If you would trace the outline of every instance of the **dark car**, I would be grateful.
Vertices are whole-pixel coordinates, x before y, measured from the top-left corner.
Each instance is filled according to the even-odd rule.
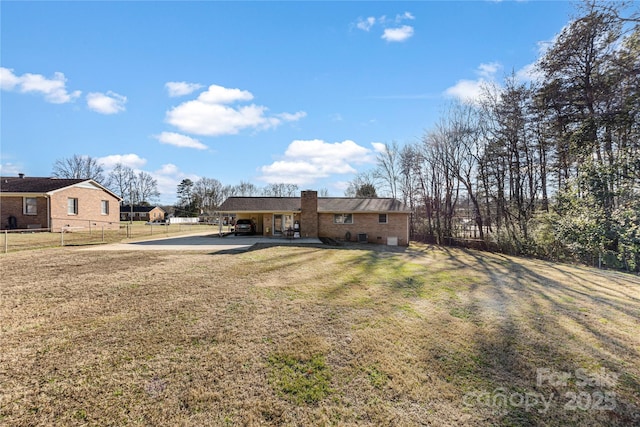
[[[255,234],[256,230],[255,223],[250,219],[238,219],[235,224],[234,231],[235,237],[240,233]]]

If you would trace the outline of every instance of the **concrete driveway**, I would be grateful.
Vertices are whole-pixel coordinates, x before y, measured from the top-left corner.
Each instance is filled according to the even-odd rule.
[[[239,252],[247,250],[257,243],[262,243],[282,245],[289,244],[323,244],[319,239],[291,239],[269,238],[261,236],[237,236],[229,235],[221,238],[218,234],[208,234],[204,235],[194,235],[158,238],[126,243],[119,243],[94,246],[82,249],[86,250],[137,251],[135,250],[150,251],[157,251],[161,250],[172,251],[182,251]]]

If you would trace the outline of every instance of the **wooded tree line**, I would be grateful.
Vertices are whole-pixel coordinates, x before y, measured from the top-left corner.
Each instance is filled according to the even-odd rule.
[[[500,85],[486,85],[481,101],[470,105],[452,104],[434,127],[424,133],[421,141],[400,147],[397,143],[387,144],[374,172],[357,176],[357,189],[368,182],[384,194],[401,199],[412,208],[411,234],[414,238],[440,243],[472,239],[506,252],[558,259],[574,258],[592,264],[640,271],[640,34],[637,11],[626,17],[621,16],[624,5],[587,2],[581,7],[581,16],[569,23],[539,60],[537,66],[541,77],[536,83],[523,83],[513,73]]]

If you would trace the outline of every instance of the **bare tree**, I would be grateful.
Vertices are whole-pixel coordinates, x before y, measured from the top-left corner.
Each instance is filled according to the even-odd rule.
[[[237,195],[245,197],[250,197],[255,195],[259,193],[259,190],[257,186],[256,186],[252,183],[245,181],[241,181],[239,185],[235,186],[237,187]]]
[[[123,199],[124,203],[130,203],[131,198],[132,182],[135,178],[135,174],[133,169],[118,162],[108,175],[105,186],[115,193]]]
[[[345,191],[345,197],[358,197],[358,194],[373,194],[378,192],[375,190],[377,186],[377,179],[373,171],[364,171],[356,174],[353,179],[349,183],[347,188]],[[364,192],[359,190],[364,188],[369,189]],[[366,196],[369,197],[376,197],[374,196]]]
[[[91,179],[99,183],[104,182],[104,171],[102,166],[98,161],[98,160],[89,156],[75,154],[71,157],[56,160],[53,166],[52,176],[56,178],[85,179]]]
[[[148,172],[140,171],[136,174],[133,169],[119,162],[109,174],[105,184],[109,189],[117,194],[123,199],[124,203],[132,205],[144,203],[149,203],[159,196],[157,185],[157,181]]]
[[[211,211],[216,209],[223,201],[223,187],[221,182],[216,179],[203,177],[201,178],[193,184],[192,193],[193,196],[196,201],[199,208],[205,211]]]
[[[262,193],[264,196],[279,197],[293,197],[297,195],[298,191],[298,185],[293,184],[278,183],[280,184],[270,184],[262,189]]]
[[[152,177],[148,172],[140,171],[136,176],[133,185],[136,203],[149,203],[155,200],[160,194],[157,188],[157,180]]]
[[[397,199],[397,186],[400,179],[400,151],[398,143],[394,141],[390,144],[384,144],[384,151],[378,154],[377,159],[377,167],[374,172],[375,177],[382,183],[384,188],[388,191],[390,197]]]

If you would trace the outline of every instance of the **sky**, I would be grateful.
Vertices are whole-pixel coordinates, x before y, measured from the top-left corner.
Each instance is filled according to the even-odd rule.
[[[25,2],[1,1],[0,8],[0,175],[51,176],[54,161],[78,154],[97,158],[107,173],[117,162],[150,173],[158,182],[161,203],[172,204],[176,199],[176,185],[183,179],[215,178],[227,186],[249,181],[260,188],[272,183],[292,183],[303,189],[327,190],[330,196],[341,196],[356,173],[371,170],[383,145],[416,143],[438,120],[447,105],[456,100],[470,101],[478,96],[481,82],[499,82],[513,73],[523,80],[531,79],[532,64],[575,13],[575,4],[563,1],[393,1],[167,2]]]

